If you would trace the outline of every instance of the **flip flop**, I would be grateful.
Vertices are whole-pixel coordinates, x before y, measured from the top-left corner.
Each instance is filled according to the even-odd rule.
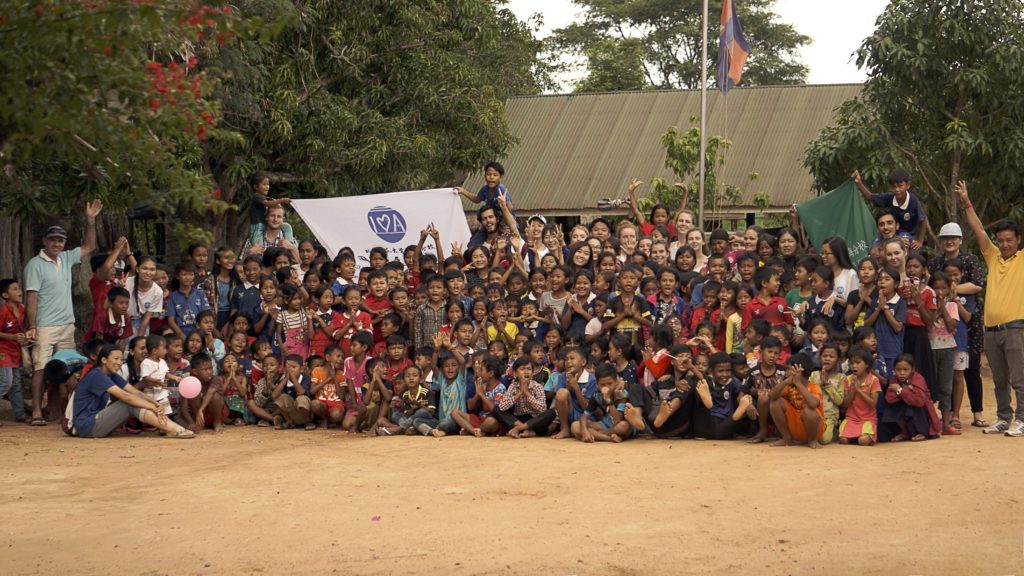
[[[195,433],[191,431],[186,429],[178,432],[174,434],[165,434],[165,438],[172,439],[191,439],[196,437]]]
[[[47,426],[48,424],[44,418],[40,417],[33,417],[29,422],[29,426]]]
[[[989,425],[987,421],[983,418],[976,418],[972,421],[971,426],[981,428],[987,428]]]
[[[893,437],[890,441],[890,442],[894,443],[906,441],[909,439],[907,435],[902,433]]]

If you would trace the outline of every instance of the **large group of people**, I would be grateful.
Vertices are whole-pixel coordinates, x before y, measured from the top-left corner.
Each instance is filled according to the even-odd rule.
[[[296,240],[284,217],[288,198],[272,198],[267,174],[252,175],[251,231],[240,250],[193,245],[170,271],[120,238],[109,253],[94,256],[100,201],[87,204],[85,244],[68,250],[66,230],[52,225],[21,279],[0,280],[0,396],[11,400],[15,419],[40,427],[57,420],[72,437],[104,437],[116,431],[189,439],[203,430],[249,425],[379,435],[550,437],[619,442],[638,437],[730,439],[780,446],[918,441],[962,434],[961,412],[966,391],[972,425],[987,434],[1024,435],[1024,269],[1018,224],[1005,220],[994,226],[994,244],[975,214],[964,182],[956,190],[985,266],[964,247],[962,226],[952,221],[940,227],[937,246],[926,243],[927,215],[904,170],[891,173],[889,193],[871,194],[855,171],[853,178],[877,213],[879,235],[869,255],[854,263],[843,237],[809,245],[797,222],[770,232],[756,226],[735,232],[698,229],[681,185],[679,210],[656,204],[645,214],[638,207],[639,179],[628,185],[629,218],[597,218],[566,230],[537,214],[518,221],[500,163],[489,163],[480,192],[455,191],[479,206],[475,233],[464,248],[428,226],[397,260],[382,246],[360,255],[348,247],[330,255],[312,239]],[[81,346],[76,346],[71,267],[82,261],[94,271],[89,285],[95,309]],[[993,373],[998,421],[985,421],[980,368],[983,350]],[[33,368],[30,409],[21,393],[21,371]]]

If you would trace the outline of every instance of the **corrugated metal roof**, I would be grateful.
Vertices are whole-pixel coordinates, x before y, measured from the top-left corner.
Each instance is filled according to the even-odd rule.
[[[700,115],[700,91],[666,90],[520,97],[509,99],[505,111],[512,132],[521,142],[501,161],[507,170],[503,181],[514,198],[517,212],[525,213],[593,209],[598,199],[605,197],[624,197],[629,179],[660,177],[672,182],[674,175],[664,165],[665,155],[660,138],[671,125],[686,130],[697,124],[689,119]],[[781,208],[814,197],[812,176],[801,164],[806,145],[832,120],[834,108],[861,92],[861,84],[735,88],[725,98],[717,90],[708,92],[708,134],[724,136],[733,142],[719,181],[747,188],[740,206],[753,206],[753,195],[760,189],[771,195],[771,206]],[[482,173],[471,174],[464,187],[476,192],[483,184]],[[758,181],[748,184],[750,172],[758,172]]]

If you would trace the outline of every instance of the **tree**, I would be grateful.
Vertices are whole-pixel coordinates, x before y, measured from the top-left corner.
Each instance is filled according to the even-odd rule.
[[[958,209],[952,185],[959,179],[971,180],[975,207],[985,220],[1024,215],[1021,191],[1024,175],[1024,9],[1018,0],[894,0],[879,18],[876,31],[865,40],[857,56],[858,65],[869,73],[862,95],[838,107],[833,125],[822,131],[806,150],[804,161],[821,190],[834,188],[858,168],[868,186],[884,190],[887,172],[900,166],[912,171],[915,191],[927,205],[931,222],[940,223],[957,219]]]
[[[104,0],[86,3],[46,1],[8,3],[0,19],[0,80],[5,88],[0,103],[0,212],[27,220],[79,210],[87,198],[102,197],[111,211],[127,209],[135,199],[148,201],[173,215],[181,204],[207,210],[224,208],[209,195],[213,184],[190,168],[191,151],[207,137],[218,109],[207,97],[211,83],[197,68],[196,52],[208,44],[226,41],[239,24],[230,7],[201,6],[189,1]]]
[[[212,47],[207,61],[209,72],[220,80],[216,93],[221,102],[223,120],[202,147],[202,165],[216,182],[225,201],[243,207],[250,196],[244,178],[257,169],[271,172],[274,189],[294,196],[333,196],[382,192],[453,183],[459,173],[475,170],[491,159],[502,156],[514,142],[504,117],[504,99],[512,95],[537,92],[548,82],[545,70],[536,63],[541,47],[530,26],[487,0],[468,0],[464,2],[385,0],[291,2],[270,0],[247,0],[238,4],[243,13],[266,19],[276,32],[272,37],[247,40],[218,49]],[[218,236],[231,237],[236,228],[230,220]]]
[[[599,89],[668,88],[699,88],[700,76],[702,1],[697,0],[572,0],[585,11],[582,21],[554,31],[549,43],[553,56],[562,61],[584,61],[588,75],[575,86],[576,92],[589,91],[595,86]],[[753,52],[745,67],[743,81],[745,85],[788,84],[805,82],[807,68],[798,60],[797,51],[810,40],[796,31],[791,25],[780,23],[772,9],[775,0],[742,0],[735,3]],[[717,40],[722,2],[716,1],[709,6],[709,77],[713,83],[717,66]],[[638,86],[637,75],[644,79]],[[571,63],[563,68],[578,67]]]
[[[665,167],[673,171],[677,179],[688,190],[686,207],[699,214],[700,127],[692,127],[685,131],[671,126],[662,137],[662,143],[666,151]],[[708,136],[704,159],[705,173],[704,177],[705,191],[704,209],[706,218],[718,212],[721,207],[737,204],[743,197],[745,188],[732,184],[722,184],[717,175],[726,163],[728,150],[732,147],[732,141],[717,135]],[[658,202],[665,205],[673,212],[678,209],[681,200],[680,191],[660,178],[652,178],[651,191],[646,197],[639,199],[639,207],[642,213]],[[755,194],[755,205],[762,210],[770,205],[770,196],[759,189]],[[758,175],[755,171],[748,176],[748,183],[756,182]],[[696,122],[698,118],[690,118],[691,122]]]

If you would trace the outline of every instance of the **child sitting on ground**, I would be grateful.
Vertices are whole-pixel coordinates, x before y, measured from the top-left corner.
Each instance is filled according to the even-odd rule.
[[[825,432],[822,395],[820,387],[807,379],[815,370],[812,359],[806,354],[802,352],[790,357],[788,364],[787,377],[776,385],[769,394],[771,401],[771,411],[774,422],[782,438],[769,445],[773,447],[793,445],[797,443],[804,443],[812,449],[821,448],[820,438]]]

